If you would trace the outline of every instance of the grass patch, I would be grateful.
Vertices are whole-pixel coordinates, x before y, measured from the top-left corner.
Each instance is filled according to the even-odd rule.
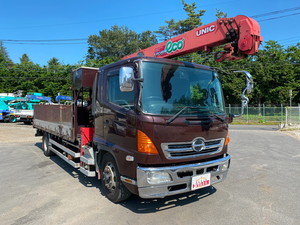
[[[248,123],[244,121],[234,121],[230,124],[237,125],[278,125],[281,123],[277,122],[262,122],[258,121],[260,122],[255,122],[249,121]]]

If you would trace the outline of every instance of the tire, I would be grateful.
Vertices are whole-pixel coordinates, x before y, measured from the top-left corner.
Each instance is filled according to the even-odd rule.
[[[129,198],[131,194],[125,186],[121,181],[120,179],[120,175],[118,170],[117,165],[112,155],[108,153],[106,153],[103,157],[101,165],[101,170],[102,174],[101,179],[102,185],[105,190],[105,196],[111,201],[115,203],[123,201]]]
[[[9,116],[9,121],[10,123],[14,123],[17,122],[17,118],[14,116]]]
[[[31,121],[27,121],[23,123],[26,125],[31,125],[33,123]]]
[[[43,135],[42,142],[42,148],[44,152],[45,157],[46,156],[50,156],[54,154],[50,149],[49,146],[50,148],[49,138],[49,134],[45,132]]]

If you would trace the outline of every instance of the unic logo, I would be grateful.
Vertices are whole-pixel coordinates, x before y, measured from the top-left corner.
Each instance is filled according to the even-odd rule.
[[[206,27],[197,31],[196,32],[196,36],[200,36],[207,33],[212,32],[215,30],[215,25],[210,25],[212,26]]]
[[[180,50],[184,47],[184,39],[181,39],[181,40],[174,42],[171,41],[167,42],[166,47],[166,51],[167,53],[171,53],[175,51]]]

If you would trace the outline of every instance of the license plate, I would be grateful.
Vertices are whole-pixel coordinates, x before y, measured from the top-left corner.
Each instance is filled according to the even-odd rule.
[[[192,177],[191,190],[194,190],[206,187],[211,185],[211,174],[209,173],[205,173],[207,174],[203,174],[195,176]]]

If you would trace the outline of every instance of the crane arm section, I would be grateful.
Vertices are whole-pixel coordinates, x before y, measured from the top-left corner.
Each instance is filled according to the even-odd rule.
[[[241,15],[237,16],[232,18],[221,18],[216,21],[206,25],[196,28],[185,33],[165,41],[127,56],[122,58],[125,59],[137,56],[145,56],[163,58],[171,58],[189,53],[200,51],[211,51],[211,48],[225,44],[224,51],[218,52],[215,56],[215,61],[231,60],[235,60],[244,58],[249,55],[253,55],[257,52],[262,39],[260,35],[260,26],[254,19]]]

